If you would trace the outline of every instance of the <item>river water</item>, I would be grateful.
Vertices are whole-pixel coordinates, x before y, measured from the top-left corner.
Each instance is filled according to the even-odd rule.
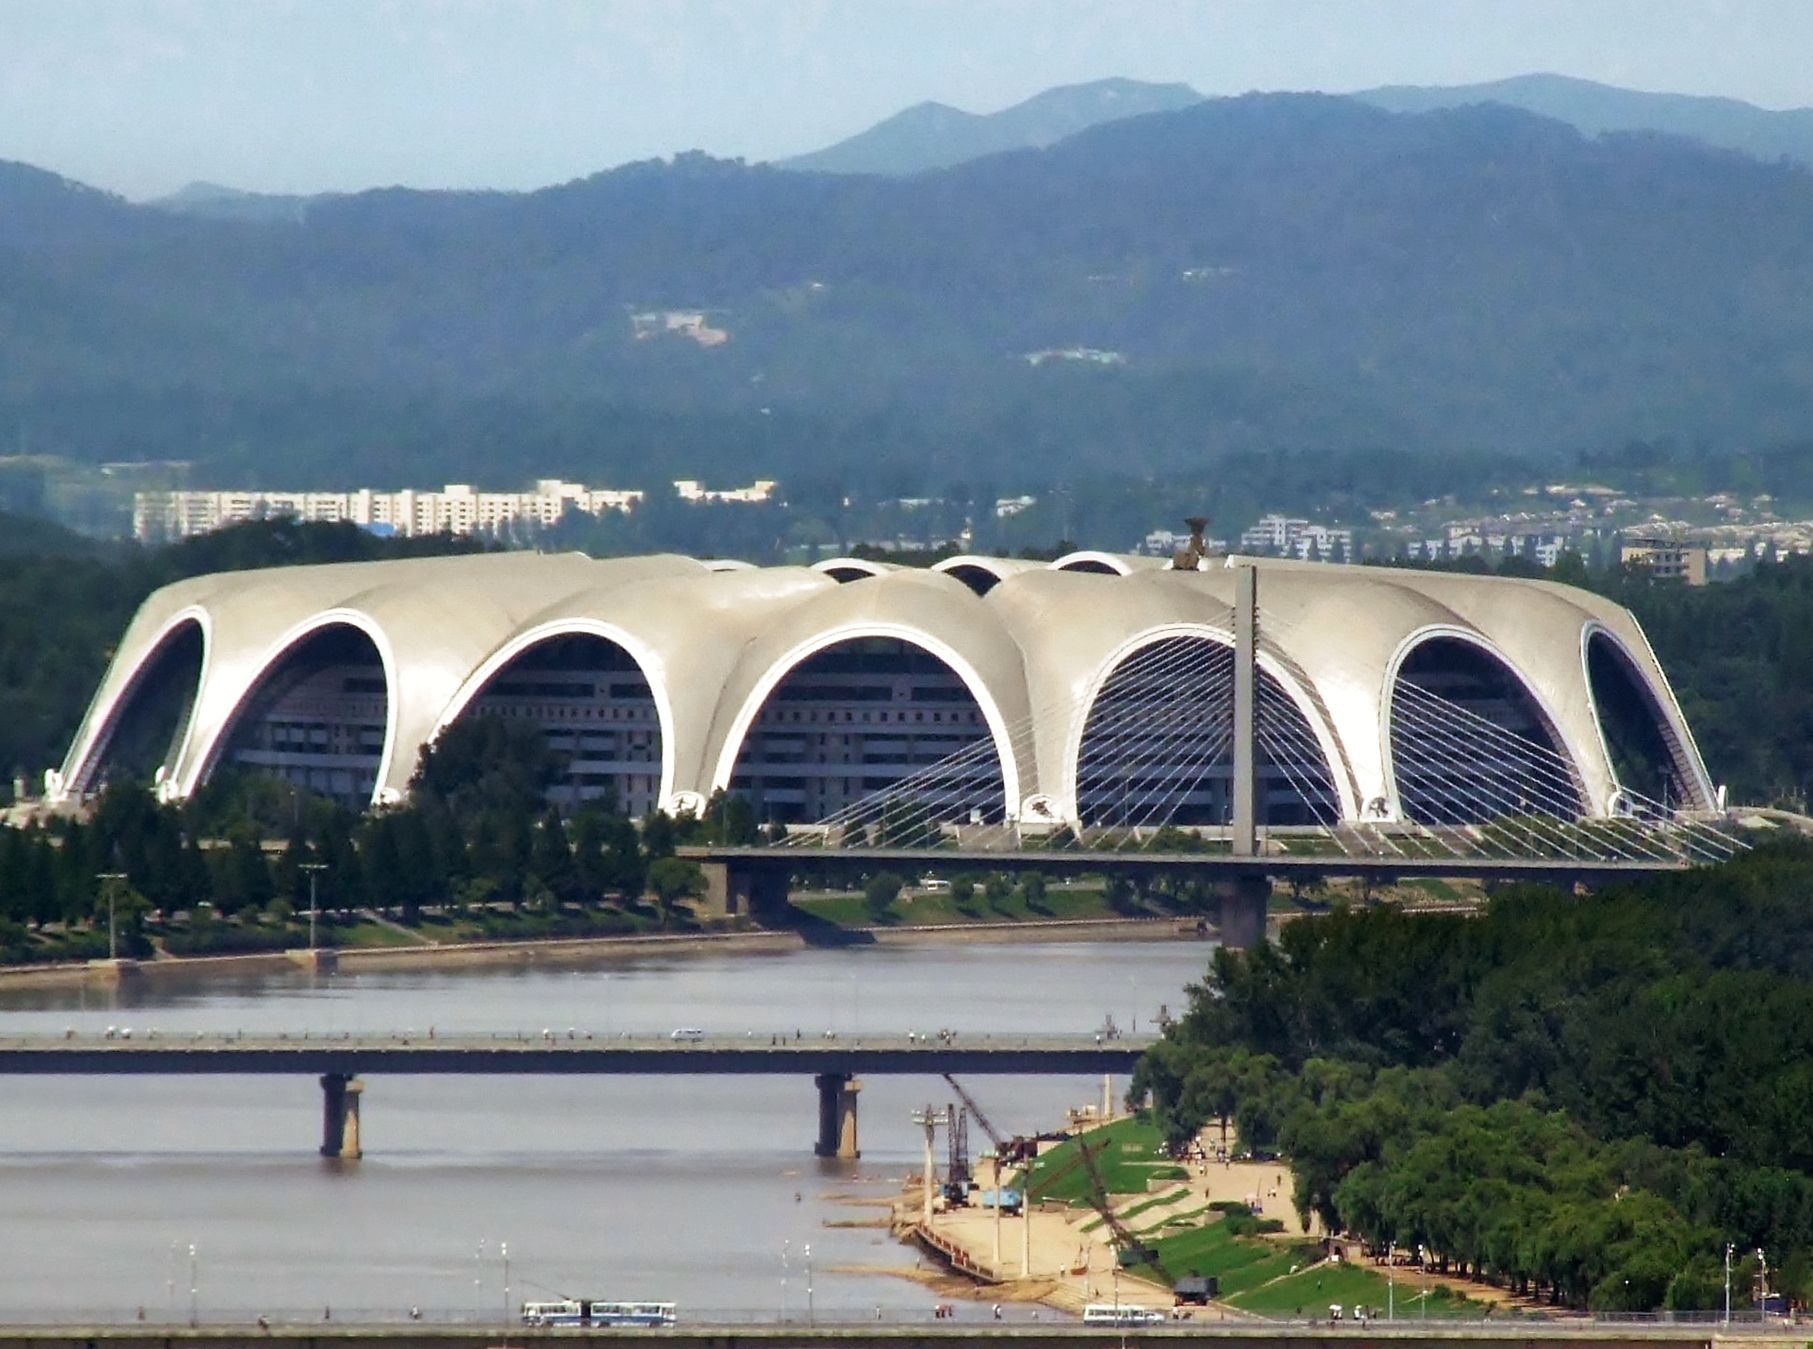
[[[860,1096],[861,1161],[846,1164],[813,1158],[816,1096],[810,1077],[366,1077],[361,1162],[319,1158],[320,1092],[312,1077],[0,1078],[0,1320],[56,1314],[188,1318],[192,1263],[197,1314],[396,1315],[414,1305],[430,1315],[497,1313],[525,1299],[568,1295],[675,1300],[686,1313],[805,1314],[807,1245],[811,1247],[813,1307],[828,1314],[918,1314],[931,1295],[910,1281],[850,1267],[912,1267],[915,1254],[860,1222],[920,1164],[924,1144],[910,1112],[953,1095],[938,1077],[870,1077]],[[1091,1032],[1107,1017],[1143,1029],[1204,972],[1210,947],[1191,942],[880,947],[774,953],[684,952],[605,958],[582,966],[273,975],[222,981],[147,980],[130,988],[0,989],[0,1028],[13,1032],[144,1030],[477,1031],[561,1029],[662,1034],[681,1024],[716,1033]],[[1101,1099],[1100,1078],[977,1077],[964,1083],[1000,1129],[1022,1133],[1056,1124],[1067,1107]],[[972,1151],[987,1144],[972,1124]]]

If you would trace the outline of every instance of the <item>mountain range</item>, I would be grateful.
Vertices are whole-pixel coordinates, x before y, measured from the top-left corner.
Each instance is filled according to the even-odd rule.
[[[198,479],[279,486],[570,476],[634,485],[677,475],[738,483],[759,476],[906,496],[955,482],[1029,486],[1105,473],[1199,473],[1256,456],[1299,453],[1333,466],[1369,454],[1353,490],[1418,489],[1404,465],[1475,453],[1526,464],[1639,438],[1672,437],[1707,451],[1806,437],[1813,409],[1813,174],[1661,133],[1595,134],[1497,103],[1397,114],[1350,97],[1254,94],[1108,120],[1054,142],[899,177],[798,171],[689,154],[620,168],[533,193],[379,191],[314,199],[293,212],[188,214],[130,203],[25,165],[0,165],[0,439],[89,461],[172,458],[196,461]]]
[[[932,101],[913,106],[849,138],[815,152],[777,161],[779,167],[805,171],[902,175],[953,165],[1009,149],[1042,147],[1093,125],[1151,112],[1172,111],[1204,100],[1191,86],[1112,79],[1051,89],[992,114],[974,114]],[[1555,74],[1537,73],[1490,82],[1451,86],[1389,86],[1360,91],[1349,96],[1389,111],[1422,112],[1489,102],[1515,107],[1564,122],[1590,135],[1608,131],[1655,131],[1684,136],[1765,159],[1783,157],[1813,165],[1813,109],[1768,110],[1735,99],[1637,91]]]
[[[808,172],[906,174],[947,167],[1001,151],[1048,146],[1095,125],[1147,113],[1172,111],[1202,101],[1202,96],[1185,83],[1159,84],[1118,78],[1049,89],[992,114],[974,114],[937,102],[920,102],[851,137],[818,151],[777,161],[776,167]]]

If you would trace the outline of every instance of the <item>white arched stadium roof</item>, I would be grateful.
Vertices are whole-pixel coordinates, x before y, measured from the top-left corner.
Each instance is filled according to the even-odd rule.
[[[894,637],[922,648],[950,667],[976,697],[1002,760],[1008,813],[1075,814],[1077,745],[1094,696],[1128,654],[1170,634],[1227,640],[1237,559],[1211,559],[1203,571],[1175,572],[1162,560],[1083,552],[1051,565],[980,557],[952,558],[929,570],[878,566],[859,584],[840,584],[828,573],[847,562],[756,569],[669,555],[597,560],[578,554],[503,553],[226,573],[178,582],[148,597],[126,631],[59,772],[46,775],[51,797],[67,799],[93,787],[111,735],[165,642],[194,624],[204,653],[190,713],[160,776],[165,796],[183,796],[202,784],[240,712],[283,653],[322,628],[341,623],[367,634],[383,662],[390,697],[378,799],[405,792],[422,746],[461,713],[496,673],[538,642],[566,633],[591,633],[619,644],[646,674],[662,720],[661,802],[689,805],[729,782],[744,736],[778,681],[815,651],[858,636]],[[1247,559],[1259,569],[1261,663],[1303,713],[1327,757],[1344,814],[1395,808],[1388,734],[1394,672],[1419,642],[1441,635],[1476,645],[1512,671],[1550,722],[1594,808],[1610,810],[1619,785],[1586,672],[1587,645],[1600,633],[1612,643],[1658,707],[1698,806],[1711,806],[1712,788],[1677,703],[1634,617],[1605,598],[1553,583],[1383,568]],[[996,580],[980,597],[959,576],[968,567]],[[1067,569],[1064,561],[1113,564],[1108,571]]]

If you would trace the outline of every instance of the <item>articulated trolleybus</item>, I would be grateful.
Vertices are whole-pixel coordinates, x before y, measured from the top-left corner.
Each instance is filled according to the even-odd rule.
[[[654,1328],[673,1327],[676,1322],[676,1306],[670,1302],[632,1302],[593,1300],[524,1302],[520,1320],[528,1326],[567,1327],[633,1327]]]

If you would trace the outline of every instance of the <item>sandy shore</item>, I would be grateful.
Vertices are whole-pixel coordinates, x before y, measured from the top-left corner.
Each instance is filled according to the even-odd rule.
[[[926,1223],[921,1183],[910,1178],[894,1201],[892,1228],[897,1236],[921,1249],[917,1268],[888,1271],[925,1283],[946,1297],[991,1301],[1032,1301],[1074,1314],[1090,1303],[1112,1300],[1164,1310],[1172,1307],[1170,1291],[1133,1276],[1117,1276],[1112,1233],[1092,1210],[1053,1202],[1035,1203],[1029,1215],[996,1217],[992,1210],[968,1207],[937,1211]],[[1214,1201],[1245,1202],[1283,1221],[1286,1236],[1304,1236],[1304,1229],[1285,1195],[1287,1171],[1277,1163],[1191,1163],[1185,1179],[1153,1182],[1147,1194],[1117,1196],[1113,1205],[1137,1231],[1153,1234],[1171,1216],[1195,1217]],[[1216,1303],[1190,1311],[1194,1320],[1251,1319],[1249,1315]],[[977,1184],[995,1186],[991,1159],[979,1162]]]
[[[451,969],[528,964],[579,964],[614,956],[704,954],[728,951],[753,953],[801,950],[814,943],[793,929],[432,944],[409,946],[339,949],[335,955],[341,971],[429,968]],[[849,944],[912,945],[981,944],[1011,938],[1015,943],[1185,940],[1172,921],[1161,919],[1094,919],[845,929],[839,939]],[[308,952],[282,952],[163,958],[138,963],[127,977],[162,979],[240,978],[284,971],[306,962]],[[122,977],[103,964],[66,964],[0,967],[0,987],[70,986]]]

